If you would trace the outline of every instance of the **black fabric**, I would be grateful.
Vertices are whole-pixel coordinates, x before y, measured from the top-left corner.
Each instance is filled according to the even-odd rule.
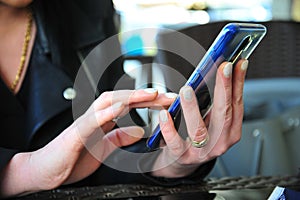
[[[31,141],[34,136],[39,134],[40,129],[53,118],[66,110],[71,108],[71,101],[68,101],[63,97],[62,92],[64,88],[68,88],[73,86],[73,81],[61,70],[57,67],[55,67],[45,55],[39,53],[38,50],[41,47],[39,37],[38,35],[33,49],[31,61],[21,88],[17,96],[25,111],[25,121],[26,125],[24,130],[26,135],[26,143],[29,148],[32,149],[31,145]],[[61,131],[62,130],[61,125],[64,129],[68,124],[60,123],[53,127]],[[48,134],[53,135],[57,135],[59,132],[48,131]],[[72,115],[68,115],[69,121],[72,119]]]
[[[0,169],[3,169],[6,165],[11,159],[15,154],[19,152],[19,150],[16,150],[11,148],[7,149],[9,148],[3,148],[1,145],[0,150],[1,154],[0,155],[0,160],[1,158],[0,165]]]

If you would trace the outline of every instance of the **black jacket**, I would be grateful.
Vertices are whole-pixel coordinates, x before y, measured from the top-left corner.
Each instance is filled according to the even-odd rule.
[[[42,127],[46,125],[48,121],[54,118],[72,106],[72,101],[64,99],[62,95],[63,91],[67,88],[72,87],[80,65],[79,53],[84,56],[96,45],[116,32],[113,21],[114,10],[111,1],[98,1],[92,0],[84,1],[63,0],[65,1],[53,0],[42,1],[38,0],[32,4],[32,10],[37,26],[37,34],[32,56],[29,65],[30,75],[26,74],[24,83],[18,96],[14,96],[1,79],[0,84],[1,103],[0,108],[1,138],[0,142],[1,156],[4,155],[5,159],[1,159],[0,169],[16,151],[32,148],[31,141],[39,132]],[[117,79],[124,73],[119,59],[109,68],[101,81],[101,85],[99,93],[106,90],[111,90]],[[17,97],[23,94],[23,105],[19,102]],[[42,69],[45,65],[52,70],[49,75],[49,71]],[[35,70],[32,69],[34,65]]]
[[[18,152],[34,150],[43,146],[55,137],[84,112],[96,97],[104,91],[114,89],[117,82],[121,77],[126,83],[124,87],[133,89],[133,82],[124,72],[122,66],[122,57],[117,58],[104,70],[99,59],[100,64],[88,63],[87,69],[92,73],[82,70],[82,59],[86,57],[95,46],[116,33],[116,28],[114,24],[114,10],[111,0],[36,0],[32,5],[32,10],[37,27],[37,34],[28,70],[20,91],[17,96],[13,95],[1,79],[0,82],[0,92],[1,96],[0,113],[1,134],[0,147],[0,170],[4,167],[14,154]],[[128,183],[148,183],[152,181],[160,183],[175,184],[199,180],[205,176],[213,166],[213,161],[200,168],[197,173],[183,179],[162,179],[152,177],[146,173],[132,173],[122,172],[103,165],[92,175],[78,184],[105,184]],[[117,165],[125,165],[130,159],[130,165],[139,170],[150,167],[157,154],[149,157],[129,158],[124,154],[115,152],[109,159]],[[123,149],[135,152],[145,152],[145,147],[144,140]],[[76,97],[72,100],[65,98],[63,94],[68,88],[76,91]],[[108,51],[115,51],[117,55],[121,55],[119,43],[115,41]],[[83,76],[81,82],[85,81],[84,87],[73,85],[78,78],[78,72]],[[98,73],[93,73],[96,67],[100,71],[101,77],[99,81]],[[135,120],[140,124],[142,123],[137,116],[133,114]],[[84,98],[94,92],[93,98]]]

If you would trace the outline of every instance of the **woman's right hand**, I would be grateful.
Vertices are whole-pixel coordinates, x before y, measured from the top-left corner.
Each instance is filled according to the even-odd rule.
[[[123,146],[129,145],[141,139],[144,132],[142,128],[135,126],[119,128],[112,130],[115,124],[112,120],[127,113],[130,108],[166,106],[170,105],[175,99],[169,98],[163,94],[159,94],[155,89],[147,89],[145,90],[123,90],[111,92],[105,92],[98,98],[95,101],[86,112],[58,136],[44,147],[34,152],[16,154],[12,159],[6,168],[0,175],[2,179],[0,182],[1,196],[7,196],[24,194],[42,190],[47,190],[55,188],[63,184],[73,183],[82,179],[93,173],[101,164],[101,162],[117,148]]]

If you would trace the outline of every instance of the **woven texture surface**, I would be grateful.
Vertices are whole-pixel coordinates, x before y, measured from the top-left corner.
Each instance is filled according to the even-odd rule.
[[[111,199],[143,197],[159,196],[173,194],[186,194],[198,192],[207,192],[213,190],[233,190],[254,189],[256,190],[270,188],[270,190],[277,186],[287,187],[298,190],[300,189],[300,177],[294,176],[281,176],[273,177],[258,176],[254,177],[231,177],[219,179],[208,179],[205,183],[197,185],[186,185],[174,187],[166,187],[151,185],[121,185],[103,186],[91,187],[73,188],[59,189],[32,194],[18,199],[27,200],[35,200],[33,199],[42,200],[50,199],[81,200]]]
[[[257,48],[249,58],[249,65],[248,78],[259,78],[282,77],[299,77],[300,75],[300,23],[287,21],[273,21],[264,23],[268,31],[265,37]]]

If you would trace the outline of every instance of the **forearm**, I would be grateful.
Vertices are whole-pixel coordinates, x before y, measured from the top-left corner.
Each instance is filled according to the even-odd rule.
[[[3,197],[15,196],[22,195],[33,192],[39,190],[38,186],[35,186],[32,181],[35,177],[32,177],[32,175],[29,162],[29,158],[30,154],[28,153],[18,153],[13,157],[7,165],[0,173],[0,198]]]

